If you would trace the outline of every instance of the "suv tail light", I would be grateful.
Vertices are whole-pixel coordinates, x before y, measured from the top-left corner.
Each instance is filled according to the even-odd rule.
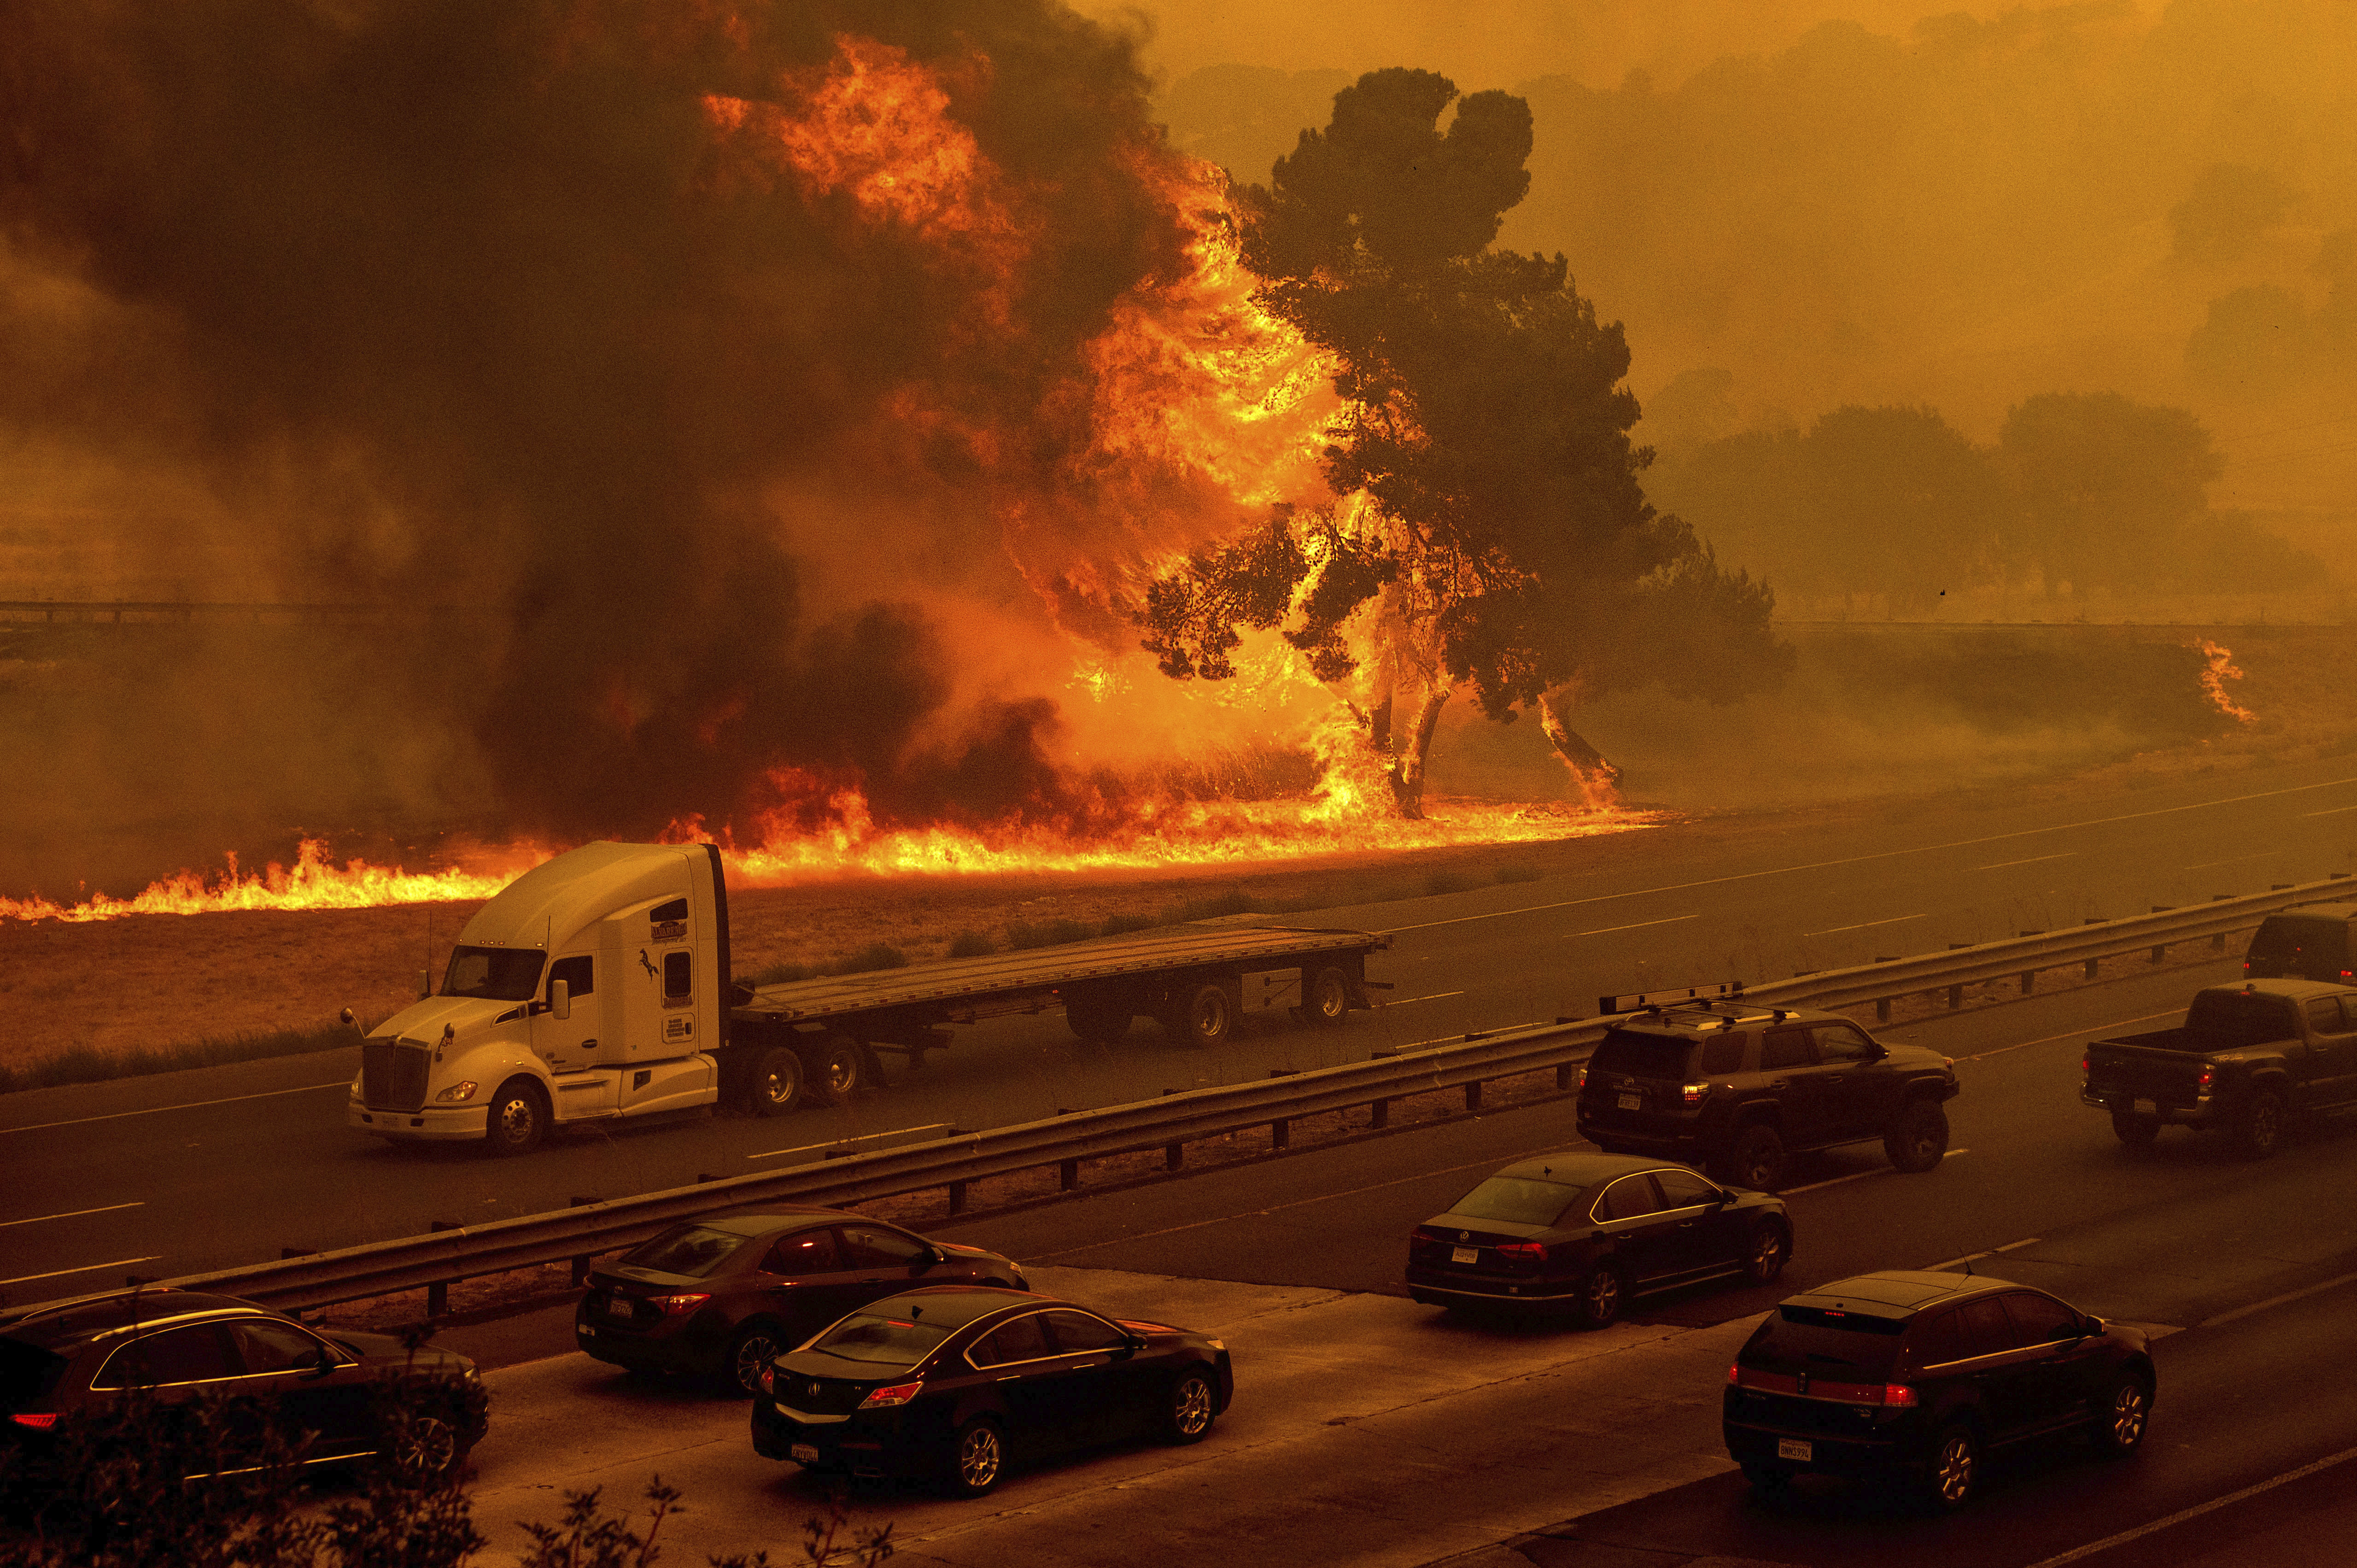
[[[2200,1090],[2205,1093],[2215,1088],[2216,1070],[2213,1065],[2203,1064],[2199,1076],[2198,1086]]]
[[[1681,1090],[1684,1102],[1690,1105],[1702,1103],[1709,1090],[1707,1082],[1683,1084]]]
[[[10,1418],[13,1423],[31,1429],[46,1431],[54,1427],[60,1417],[57,1412],[20,1412],[12,1414]]]
[[[684,1293],[653,1296],[646,1299],[666,1316],[672,1316],[694,1310],[710,1299],[709,1293]]]
[[[879,1388],[870,1392],[863,1401],[859,1408],[863,1410],[893,1407],[905,1404],[917,1396],[923,1386],[921,1380],[899,1385]]]
[[[1583,1091],[1587,1088],[1588,1074],[1588,1069],[1585,1064],[1578,1068],[1577,1078],[1577,1089]]]

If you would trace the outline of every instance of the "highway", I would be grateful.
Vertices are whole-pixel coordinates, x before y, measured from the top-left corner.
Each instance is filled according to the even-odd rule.
[[[985,1127],[1364,1057],[1375,1048],[1594,1011],[1598,993],[1787,973],[2202,899],[2348,868],[2357,842],[2357,766],[2330,757],[2076,800],[1908,802],[1883,811],[1676,825],[1555,846],[1545,880],[1295,917],[1299,923],[1391,929],[1396,946],[1372,960],[1372,973],[1395,983],[1380,1013],[1324,1032],[1254,1018],[1212,1051],[1181,1050],[1145,1022],[1109,1054],[1084,1053],[1055,1015],[999,1020],[968,1029],[919,1074],[845,1107],[769,1120],[726,1117],[571,1135],[522,1161],[490,1162],[465,1149],[392,1149],[344,1127],[341,1104],[358,1052],[336,1052],[0,1097],[0,1155],[12,1177],[0,1199],[0,1292],[19,1302],[141,1274],[166,1276],[423,1231],[434,1219],[468,1223],[562,1207],[575,1196],[615,1197],[784,1165],[845,1139],[931,1124]]]

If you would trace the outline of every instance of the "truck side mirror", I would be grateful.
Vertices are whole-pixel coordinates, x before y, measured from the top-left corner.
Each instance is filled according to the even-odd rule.
[[[432,972],[429,969],[417,972],[418,983],[418,995],[421,1000],[428,998],[433,994],[432,981]]]
[[[569,1019],[571,995],[569,982],[561,979],[552,982],[550,988],[550,1010],[554,1018],[561,1021]]]

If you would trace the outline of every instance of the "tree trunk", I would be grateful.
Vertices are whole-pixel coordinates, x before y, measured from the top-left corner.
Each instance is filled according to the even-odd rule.
[[[1581,805],[1589,810],[1615,809],[1620,803],[1617,787],[1621,772],[1569,726],[1566,716],[1577,697],[1573,687],[1556,687],[1543,694],[1539,705],[1543,731],[1568,771]]]
[[[1452,693],[1447,684],[1436,684],[1426,689],[1411,731],[1403,739],[1405,745],[1394,762],[1392,772],[1393,789],[1402,816],[1413,819],[1423,818],[1421,802],[1428,752],[1443,707]]]

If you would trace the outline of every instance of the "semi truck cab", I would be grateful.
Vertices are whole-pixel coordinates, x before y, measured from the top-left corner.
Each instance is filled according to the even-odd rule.
[[[522,1154],[554,1126],[686,1111],[716,1102],[719,1090],[716,1052],[726,1042],[728,961],[726,893],[716,847],[597,843],[565,853],[523,875],[479,909],[460,933],[438,990],[379,1025],[363,1041],[362,1067],[348,1099],[348,1123],[395,1142],[482,1140],[494,1153]]]

